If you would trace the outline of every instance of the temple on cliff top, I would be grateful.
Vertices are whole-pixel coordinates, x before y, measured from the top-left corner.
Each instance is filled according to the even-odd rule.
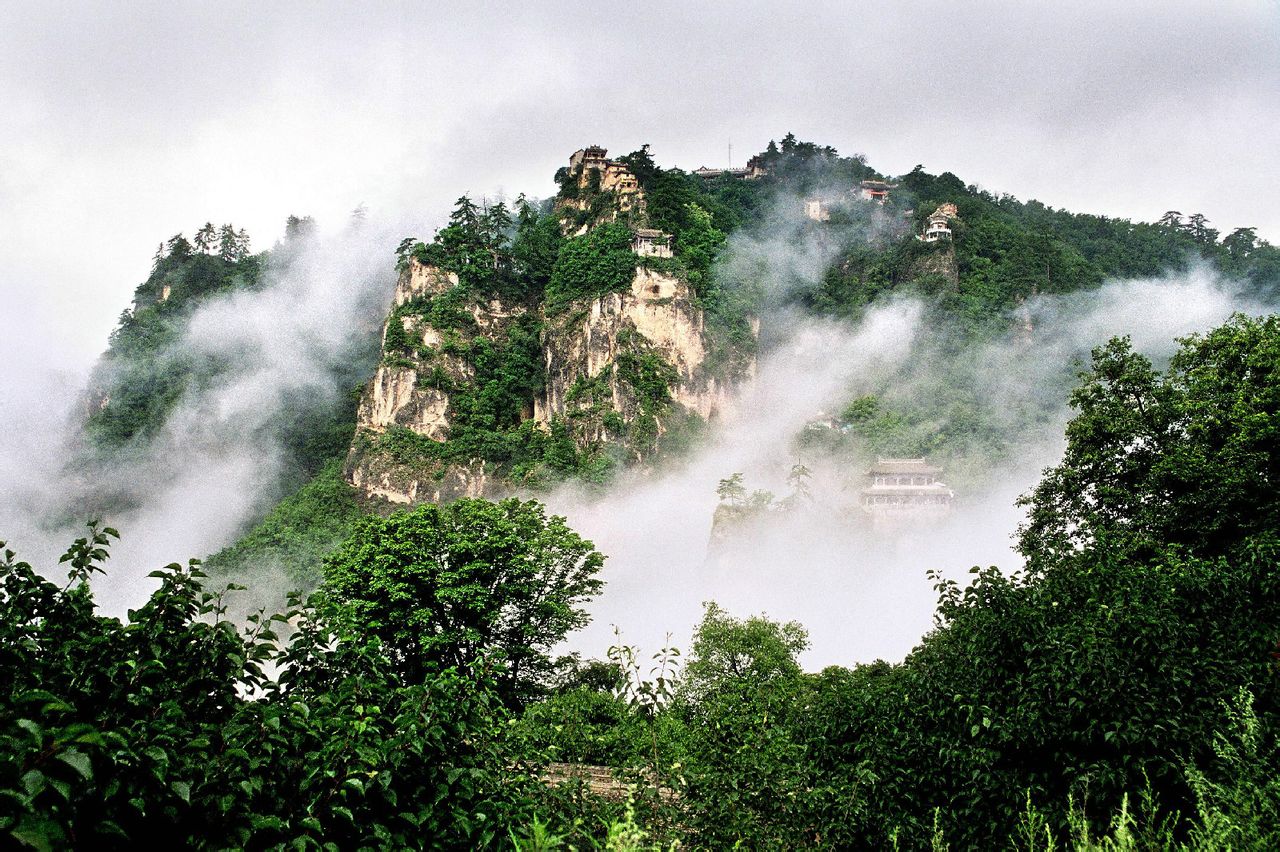
[[[631,209],[642,195],[637,179],[624,163],[614,160],[607,159],[607,149],[599,146],[589,146],[572,153],[569,163],[570,173],[578,177],[580,188],[586,189],[594,178],[593,172],[599,173],[599,182],[597,188],[601,191],[612,191],[617,195],[619,211],[625,212]]]
[[[923,458],[879,458],[867,473],[869,484],[861,491],[860,506],[879,524],[933,519],[943,517],[949,512],[955,493],[938,479],[943,469],[931,465]]]
[[[864,200],[874,201],[883,205],[888,200],[891,191],[897,188],[897,184],[876,180],[862,180],[857,191],[858,196]]]
[[[924,230],[918,239],[927,242],[936,242],[940,240],[950,240],[953,234],[950,226],[951,220],[958,218],[956,205],[948,202],[941,205],[928,217]]]

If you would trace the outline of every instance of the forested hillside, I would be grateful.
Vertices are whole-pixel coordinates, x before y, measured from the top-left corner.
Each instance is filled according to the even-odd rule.
[[[282,430],[291,470],[285,490],[301,488],[235,547],[213,559],[210,567],[239,574],[258,560],[314,581],[320,558],[375,493],[496,495],[516,486],[535,492],[569,478],[605,485],[631,463],[656,464],[695,445],[722,386],[728,387],[756,355],[753,326],[785,308],[856,321],[871,304],[893,297],[919,297],[926,305],[931,341],[916,358],[931,366],[916,393],[853,396],[833,417],[838,430],[813,429],[796,438],[807,450],[842,454],[929,455],[963,471],[997,461],[1010,452],[1008,423],[992,423],[971,369],[983,343],[1034,333],[1025,305],[1039,295],[1088,291],[1111,278],[1154,276],[1207,263],[1262,298],[1271,297],[1280,281],[1280,251],[1240,227],[1222,237],[1201,215],[1171,212],[1152,224],[1068,212],[969,186],[950,172],[932,176],[920,167],[892,180],[864,160],[788,136],[752,159],[759,171],[750,179],[730,173],[697,174],[657,165],[647,146],[613,161],[612,173],[633,175],[635,185],[602,186],[600,170],[561,168],[556,197],[540,203],[518,198],[514,209],[460,198],[448,223],[430,240],[405,239],[388,263],[441,270],[457,283],[398,299],[385,328],[380,374],[418,391],[407,411],[446,406],[433,425],[396,420],[357,430],[357,398],[341,391],[346,404],[318,414],[310,408]],[[86,431],[98,454],[120,451],[156,433],[185,389],[216,383],[219,367],[172,346],[184,322],[199,304],[236,289],[257,287],[264,262],[286,263],[314,225],[308,219],[290,219],[284,243],[270,254],[250,255],[245,232],[205,225],[192,244],[179,234],[160,248],[151,277],[138,288],[133,309],[124,313],[96,379]],[[669,316],[703,325],[701,367],[678,372],[679,348],[663,350],[626,328],[612,329],[611,366],[603,378],[571,363],[583,313],[594,301],[627,296],[638,269],[685,289]],[[735,251],[730,234],[763,241],[779,235],[819,247],[826,269],[820,276],[778,282],[772,269],[724,263]],[[925,242],[918,238],[931,212],[954,204],[949,240]],[[672,256],[635,256],[632,236],[643,227],[665,236]],[[858,200],[855,190],[863,180],[895,187],[878,203]],[[1028,429],[1046,420],[1047,410],[1017,411]],[[826,218],[808,219],[799,211],[817,199]],[[1057,380],[1065,393],[1073,368],[1064,364]],[[558,384],[561,399],[539,399]],[[353,469],[366,485],[349,489]],[[484,313],[500,305],[500,319]]]

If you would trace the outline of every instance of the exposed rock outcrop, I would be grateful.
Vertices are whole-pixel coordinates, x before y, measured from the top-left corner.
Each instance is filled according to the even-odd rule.
[[[959,286],[959,270],[953,243],[949,241],[934,244],[934,248],[915,260],[911,265],[906,276],[907,281],[930,275],[940,276],[952,289]]]
[[[628,420],[636,403],[633,394],[612,370],[624,354],[654,353],[673,369],[675,381],[670,390],[673,401],[686,410],[709,420],[727,403],[723,386],[701,369],[706,358],[703,312],[693,301],[688,285],[676,277],[638,267],[629,292],[605,295],[549,324],[543,336],[547,379],[546,394],[535,401],[535,418],[543,423],[568,412],[567,398],[575,382],[605,376],[613,403],[612,408]]]
[[[398,279],[393,302],[393,307],[399,307],[417,297],[435,295],[445,292],[460,282],[456,273],[448,272],[437,267],[424,264],[415,258],[410,259]]]
[[[456,296],[457,276],[410,259],[398,280],[393,311],[384,330],[384,344],[394,334],[400,348],[385,345],[388,354],[365,390],[358,411],[358,437],[347,460],[347,479],[368,497],[399,504],[498,494],[507,486],[500,474],[480,460],[443,462],[429,453],[406,451],[397,443],[407,438],[421,451],[421,440],[440,443],[450,440],[457,391],[475,386],[475,368],[465,355],[480,340],[497,347],[506,344],[515,322],[541,330],[538,341],[546,382],[521,415],[549,433],[556,421],[570,421],[572,441],[584,452],[605,443],[625,444],[634,460],[644,459],[672,421],[715,417],[728,402],[723,382],[707,370],[708,351],[704,316],[687,283],[675,275],[638,264],[628,291],[572,304],[551,316],[530,313],[527,307],[494,300],[454,310],[454,328],[431,325],[431,309],[419,310],[439,297]]]
[[[425,502],[445,502],[465,497],[497,497],[507,489],[489,474],[483,462],[478,460],[465,464],[423,464],[408,462],[392,453],[373,450],[367,441],[358,440],[352,449],[347,462],[347,480],[367,498],[399,505],[408,505]]]
[[[393,323],[398,323],[413,346],[411,350],[380,365],[361,400],[357,414],[358,428],[379,434],[391,426],[403,426],[434,441],[445,441],[448,436],[449,389],[473,379],[472,367],[465,360],[447,350],[445,333],[428,324],[418,315],[402,316],[394,308],[383,331],[384,350]],[[458,276],[414,260],[410,261],[399,277],[393,307],[401,308],[416,298],[440,295],[458,284]],[[483,334],[501,333],[501,324],[513,314],[497,304],[488,309],[473,305],[471,312],[477,332]]]

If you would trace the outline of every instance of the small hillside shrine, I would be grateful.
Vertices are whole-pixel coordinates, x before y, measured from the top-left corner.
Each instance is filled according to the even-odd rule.
[[[644,257],[650,257],[669,258],[673,256],[672,243],[672,236],[656,229],[641,228],[636,230],[632,247],[635,254]]]
[[[859,197],[865,200],[872,201],[883,204],[887,201],[891,190],[895,189],[898,185],[878,180],[862,180],[858,192]]]
[[[943,470],[927,463],[924,458],[880,458],[867,473],[869,484],[862,490],[860,503],[863,510],[869,513],[877,523],[939,518],[948,514],[955,493],[938,479]]]
[[[822,199],[814,198],[812,199],[806,199],[803,203],[804,214],[810,220],[822,222],[830,221],[831,216],[830,209],[826,201]]]
[[[953,237],[949,221],[957,217],[957,207],[952,203],[943,203],[928,218],[923,232],[920,239],[926,242],[936,242],[940,240],[949,240]]]

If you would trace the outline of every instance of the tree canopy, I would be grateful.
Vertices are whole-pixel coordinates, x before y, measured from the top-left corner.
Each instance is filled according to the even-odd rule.
[[[571,630],[588,622],[582,604],[598,592],[603,583],[596,577],[604,558],[556,516],[548,518],[539,504],[510,499],[497,503],[467,499],[445,505],[428,504],[384,518],[369,517],[357,525],[350,539],[327,560],[322,591],[326,598],[354,616],[366,631],[381,638],[406,678],[418,682],[437,669],[468,666],[485,658],[500,665],[498,680],[510,697],[529,694],[552,666],[547,652]]]
[[[1127,338],[1113,341],[1093,352],[1093,367],[1070,398],[1078,412],[1067,428],[1067,453],[1026,500],[1030,518],[1021,533],[1020,548],[1034,569],[1045,569],[1081,549],[1100,545],[1139,555],[1173,545],[1204,556],[1228,555],[1247,537],[1275,530],[1280,519],[1280,446],[1275,417],[1280,408],[1280,318],[1237,317],[1207,334],[1187,337],[1164,373],[1158,373],[1147,358],[1133,351]]]

